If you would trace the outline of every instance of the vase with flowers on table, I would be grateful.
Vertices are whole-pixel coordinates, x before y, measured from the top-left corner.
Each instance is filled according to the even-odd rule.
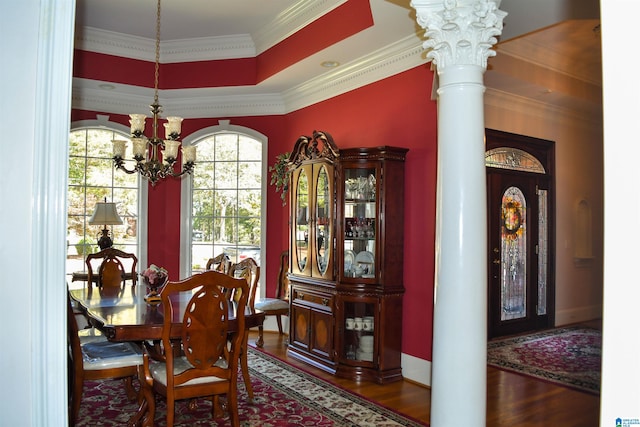
[[[147,293],[145,297],[145,301],[150,304],[158,304],[161,300],[159,294],[161,289],[168,282],[168,275],[167,270],[152,263],[142,274],[144,283],[145,281]]]

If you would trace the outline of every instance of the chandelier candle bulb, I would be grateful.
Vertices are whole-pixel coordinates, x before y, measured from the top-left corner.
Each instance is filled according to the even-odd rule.
[[[164,124],[165,130],[165,135],[167,139],[176,140],[178,139],[181,133],[181,125],[183,118],[175,116],[167,117],[167,123]]]
[[[183,164],[190,163],[195,163],[196,159],[196,147],[194,146],[183,146],[182,148],[183,160]]]
[[[145,126],[145,122],[147,117],[145,114],[130,114],[131,133],[132,135],[139,136],[143,134]]]
[[[147,141],[143,138],[132,138],[133,150],[133,155],[136,160],[139,158],[141,159],[145,158],[145,154],[147,145]]]
[[[163,150],[163,158],[170,159],[174,159],[174,161],[177,157],[178,150],[180,145],[180,142],[171,140],[165,140],[164,142],[165,146],[165,150]]]
[[[126,141],[122,140],[112,140],[113,146],[113,155],[116,157],[124,158],[125,156],[126,145]]]

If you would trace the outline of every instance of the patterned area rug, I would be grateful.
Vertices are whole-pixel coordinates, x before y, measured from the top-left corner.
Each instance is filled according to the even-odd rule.
[[[242,377],[238,380],[239,396],[239,410],[241,426],[281,427],[288,426],[421,426],[425,425],[344,390],[250,347],[248,357],[254,393],[254,401],[249,403]],[[77,426],[95,427],[100,426],[124,426],[137,408],[136,404],[128,401],[121,380],[109,381],[94,381],[86,383]],[[176,406],[176,426],[216,426],[229,425],[229,418],[211,419],[211,401],[200,399],[196,410],[188,410],[186,401],[177,401]],[[156,426],[166,426],[166,404],[163,398],[157,397]]]
[[[601,354],[601,331],[594,329],[575,326],[560,328],[517,337],[493,340],[488,343],[488,364],[495,367],[531,376],[587,392],[599,394],[600,386]]]

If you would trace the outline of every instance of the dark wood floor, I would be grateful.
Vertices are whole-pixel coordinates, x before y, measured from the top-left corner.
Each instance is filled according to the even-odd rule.
[[[531,426],[594,427],[599,425],[599,396],[574,390],[532,378],[488,367],[487,372],[487,427],[524,427]],[[380,385],[368,382],[355,382],[339,378],[286,356],[286,336],[281,336],[276,333],[265,333],[263,350],[273,355],[338,385],[428,424],[430,416],[430,389],[407,380],[386,385]],[[252,331],[249,340],[251,346],[254,342],[258,333]]]

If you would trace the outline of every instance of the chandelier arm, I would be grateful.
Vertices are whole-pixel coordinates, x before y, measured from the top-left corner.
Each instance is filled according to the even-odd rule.
[[[124,165],[124,161],[121,157],[115,156],[113,158],[116,169],[123,171],[128,174],[133,174],[137,172],[138,172],[138,167],[139,163],[137,163],[135,168],[131,170],[126,168]]]
[[[191,174],[193,170],[195,164],[192,162],[188,162],[183,165],[182,170],[181,172],[177,173],[171,167],[171,171],[168,172],[168,175],[177,178],[182,176],[186,174]]]

